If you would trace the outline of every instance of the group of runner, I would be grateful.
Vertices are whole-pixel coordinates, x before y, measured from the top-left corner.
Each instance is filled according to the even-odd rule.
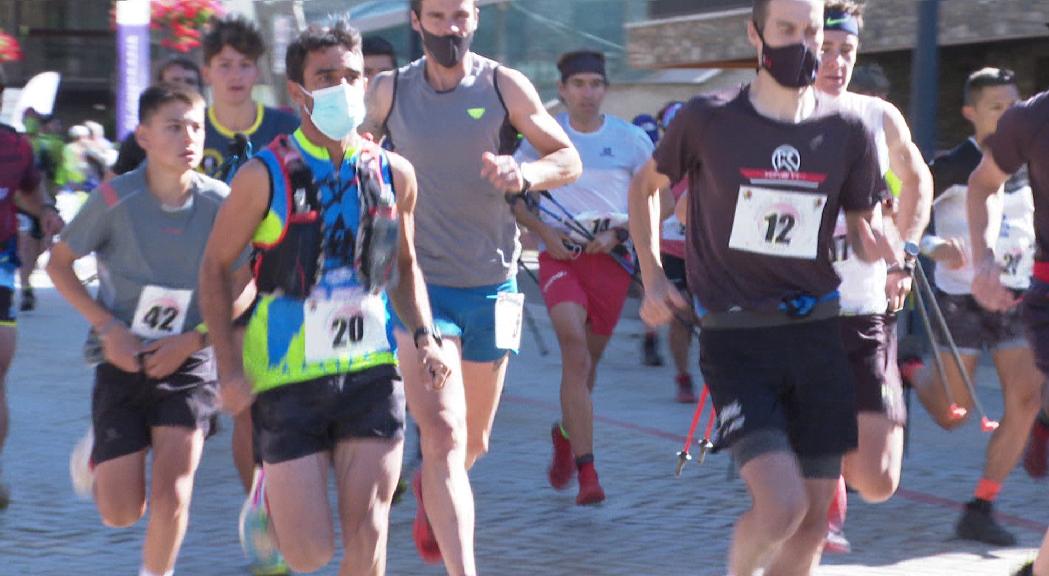
[[[609,81],[603,53],[567,52],[557,62],[564,113],[551,117],[525,75],[470,51],[480,12],[475,0],[412,0],[410,25],[421,37],[425,56],[400,68],[388,43],[366,40],[344,21],[306,28],[286,49],[287,93],[297,115],[259,105],[251,96],[265,44],[254,24],[234,15],[216,22],[203,40],[204,66],[173,59],[139,100],[139,125],[122,149],[113,177],[93,192],[53,249],[47,269],[58,291],[92,324],[85,355],[95,371],[91,427],[71,458],[74,482],[94,500],[106,526],[130,526],[147,512],[146,454],[153,451],[147,530],[139,576],[171,575],[186,528],[195,472],[219,409],[234,415],[233,454],[246,494],[240,533],[256,574],[312,572],[330,563],[336,548],[326,485],[334,467],[344,553],[340,574],[384,573],[389,512],[400,475],[406,405],[419,427],[422,460],[411,482],[418,506],[412,534],[420,556],[456,575],[477,574],[470,468],[486,453],[511,353],[519,347],[524,303],[516,282],[521,253],[519,224],[541,239],[537,281],[561,349],[561,419],[551,427],[550,485],[559,491],[578,479],[577,505],[606,499],[595,468],[593,391],[598,367],[638,270],[644,286],[641,316],[650,326],[671,323],[679,401],[695,402],[687,346],[700,326],[700,371],[718,414],[717,450],[730,450],[753,501],[735,526],[728,573],[809,574],[825,549],[848,550],[843,531],[848,486],[872,503],[890,499],[899,485],[906,420],[903,387],[911,384],[939,425],[954,428],[974,405],[957,369],[944,381],[918,361],[896,366],[896,315],[905,305],[920,253],[937,262],[936,294],[970,373],[984,348],[995,354],[1006,411],[990,440],[984,472],[956,530],[961,537],[1005,546],[1016,541],[990,514],[1003,480],[1019,459],[1039,409],[1049,354],[1045,315],[1049,276],[1038,260],[1048,233],[1038,195],[1049,183],[1046,95],[1021,103],[1013,74],[993,68],[973,73],[966,85],[964,115],[974,126],[973,138],[926,167],[899,110],[880,98],[848,91],[863,28],[861,6],[846,0],[756,0],[746,34],[760,61],[755,81],[735,92],[667,106],[657,119],[664,133],[656,148],[644,130],[601,111]],[[0,308],[10,309],[14,271],[14,196],[54,234],[63,224],[44,199],[26,142],[13,132],[0,209],[11,214]],[[1033,475],[1046,475],[1047,425],[1037,424],[1025,463]],[[94,298],[77,277],[72,263],[91,253],[98,260],[99,288]],[[13,315],[0,312],[0,377],[14,351]],[[0,411],[0,446],[6,429],[6,411]],[[210,107],[199,93],[211,85]]]

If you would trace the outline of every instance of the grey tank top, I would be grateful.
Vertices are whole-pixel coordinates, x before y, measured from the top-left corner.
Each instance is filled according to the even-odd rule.
[[[425,79],[425,59],[420,59],[399,69],[396,74],[392,109],[386,121],[386,132],[393,150],[411,162],[417,175],[418,193],[415,215],[415,242],[418,261],[428,283],[452,287],[476,287],[502,283],[513,276],[520,249],[518,228],[503,193],[481,177],[483,153],[512,154],[517,139],[496,82],[497,62],[471,53],[468,72],[457,87],[447,92],[437,92]]]

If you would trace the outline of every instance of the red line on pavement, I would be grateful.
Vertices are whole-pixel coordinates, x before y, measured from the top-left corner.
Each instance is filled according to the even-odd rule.
[[[676,442],[681,442],[685,440],[685,436],[650,427],[639,425],[631,422],[594,414],[594,420],[619,428],[637,432],[647,435]],[[964,509],[965,503],[911,489],[901,487],[896,491],[896,496],[915,502],[959,510]],[[995,511],[995,516],[1003,523],[1041,534],[1049,529],[1049,525],[1022,517]],[[553,411],[560,411],[560,404],[512,394],[503,394],[503,400],[512,403],[540,407]]]

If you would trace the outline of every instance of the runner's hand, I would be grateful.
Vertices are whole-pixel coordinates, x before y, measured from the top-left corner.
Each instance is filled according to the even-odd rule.
[[[250,407],[254,400],[254,395],[250,385],[242,372],[239,372],[228,377],[220,377],[219,384],[220,403],[221,409],[233,415],[239,414]]]
[[[988,257],[977,266],[972,283],[972,295],[979,304],[990,311],[1007,311],[1020,303],[1021,299],[1016,297],[1001,284],[1001,269],[992,257]]]
[[[200,336],[196,331],[185,333],[160,339],[147,344],[142,348],[143,362],[147,376],[154,379],[164,378],[172,374],[195,352],[199,350]]]
[[[513,156],[506,155],[498,156],[486,151],[482,157],[483,166],[480,176],[486,179],[498,189],[505,192],[514,193],[521,191],[524,186],[524,179],[519,165]]]
[[[566,242],[570,242],[568,235],[558,230],[547,228],[547,232],[541,237],[545,245],[545,252],[551,257],[556,260],[562,261],[574,259],[578,255],[567,247]]]
[[[687,300],[666,278],[664,274],[660,274],[655,282],[645,286],[644,295],[640,312],[642,320],[648,325],[652,327],[668,323],[676,317],[678,311],[689,311],[689,306]]]
[[[105,360],[114,366],[128,373],[138,373],[143,370],[138,358],[142,348],[142,341],[133,334],[122,323],[116,322],[100,338],[102,343]]]
[[[56,209],[50,207],[44,210],[40,218],[41,226],[45,237],[49,238],[61,232],[65,225],[64,221],[59,214]]]
[[[902,270],[896,270],[888,274],[886,286],[886,296],[888,300],[888,308],[890,313],[894,313],[902,310],[908,296],[912,290],[913,280],[910,274]]]
[[[442,390],[452,371],[444,359],[443,351],[436,343],[432,337],[427,337],[426,342],[418,351],[419,362],[424,371],[430,378],[430,383],[426,387],[431,390]]]
[[[615,231],[610,229],[599,233],[586,245],[585,250],[586,254],[597,254],[601,253],[606,254],[610,253],[619,243]]]
[[[963,267],[967,262],[966,250],[961,239],[957,238],[951,238],[944,243],[938,246],[932,251],[930,255],[937,263],[941,263],[950,269],[958,269]]]

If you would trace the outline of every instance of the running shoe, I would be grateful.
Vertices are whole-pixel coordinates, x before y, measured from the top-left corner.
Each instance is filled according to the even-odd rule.
[[[658,348],[658,336],[654,333],[645,333],[642,350],[643,364],[647,366],[659,367],[663,365],[663,359],[659,353]]]
[[[844,533],[844,526],[846,518],[848,498],[847,488],[844,478],[840,476],[836,493],[828,510],[828,531],[825,539],[824,552],[836,554],[847,554],[851,552],[851,545]]]
[[[283,576],[291,573],[279,551],[272,529],[266,494],[264,469],[260,466],[255,469],[251,490],[242,508],[239,519],[239,534],[243,552],[249,561],[251,574],[255,576]]]
[[[24,312],[34,310],[36,306],[36,300],[35,295],[33,290],[24,290],[22,294],[20,310]]]
[[[1023,462],[1024,468],[1032,478],[1044,478],[1047,474],[1047,468],[1049,468],[1049,463],[1047,463],[1047,451],[1049,451],[1049,427],[1040,417],[1034,422],[1024,455]]]
[[[556,490],[562,490],[567,488],[576,470],[572,449],[568,439],[563,436],[560,423],[554,423],[551,430],[551,435],[553,447],[553,455],[552,462],[548,470],[548,478],[551,486]]]
[[[92,498],[94,480],[93,463],[91,459],[94,438],[93,428],[89,428],[83,437],[76,444],[70,456],[69,465],[70,475],[74,491],[81,499],[88,500]]]
[[[606,499],[604,490],[601,486],[593,463],[588,463],[580,467],[578,472],[579,490],[576,500],[576,505],[588,505],[600,503]]]
[[[677,390],[675,399],[677,403],[691,404],[697,402],[694,385],[691,376],[687,372],[676,376],[676,382]]]
[[[416,499],[417,509],[412,532],[418,553],[424,562],[434,564],[442,563],[442,557],[438,543],[426,514],[423,502],[421,472],[420,468],[413,477],[412,484]]]
[[[997,546],[1012,546],[1016,544],[1015,536],[1002,527],[993,517],[993,503],[984,500],[974,499],[966,504],[966,508],[956,526],[956,535],[961,539],[977,541]]]

